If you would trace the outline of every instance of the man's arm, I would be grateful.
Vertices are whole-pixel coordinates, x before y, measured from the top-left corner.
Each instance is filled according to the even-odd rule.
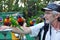
[[[6,26],[2,26],[1,25],[0,30],[11,29],[12,29],[12,32],[19,33],[19,34],[22,33],[26,34],[31,32],[31,29],[28,27],[20,27],[24,30],[22,30],[16,27],[12,27]]]
[[[14,32],[21,34],[21,33],[26,34],[31,33],[31,29],[28,27],[22,27],[23,30],[20,30],[22,29],[12,27],[13,30],[11,31]]]
[[[40,23],[36,25],[31,27],[22,27],[23,31],[21,29],[14,27],[9,27],[12,28],[12,32],[15,32],[21,34],[21,33],[26,34],[30,33],[31,37],[33,34],[33,36],[37,36],[40,30],[40,28],[43,28],[41,27],[45,24],[44,23]]]

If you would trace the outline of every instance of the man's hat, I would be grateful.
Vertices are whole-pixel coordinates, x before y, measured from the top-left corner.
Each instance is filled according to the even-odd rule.
[[[48,4],[46,8],[43,8],[44,12],[46,10],[50,10],[60,12],[60,1],[55,1],[55,2]]]

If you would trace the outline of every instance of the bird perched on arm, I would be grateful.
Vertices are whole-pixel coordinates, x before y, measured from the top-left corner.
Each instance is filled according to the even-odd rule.
[[[20,26],[23,26],[24,22],[24,18],[19,15],[17,17],[17,21]]]
[[[9,16],[6,16],[5,20],[4,21],[4,25],[6,26],[10,26],[11,24],[10,20],[11,20]]]

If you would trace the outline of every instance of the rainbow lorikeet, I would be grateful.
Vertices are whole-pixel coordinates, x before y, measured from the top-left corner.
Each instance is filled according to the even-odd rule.
[[[17,21],[21,27],[22,25],[23,27],[24,21],[24,19],[19,15],[18,14]]]
[[[34,19],[30,21],[30,26],[33,26],[35,24],[36,20]]]
[[[30,26],[33,26],[34,24],[34,22],[30,21]]]
[[[4,21],[4,25],[9,26],[11,25],[10,19],[11,20],[9,16],[6,16],[5,20]]]

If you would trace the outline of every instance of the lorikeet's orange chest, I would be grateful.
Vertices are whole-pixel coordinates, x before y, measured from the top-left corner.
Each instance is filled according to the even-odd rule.
[[[4,25],[9,26],[11,25],[10,19],[7,19],[7,17],[4,21]]]
[[[18,18],[17,22],[18,21],[19,22],[23,22],[23,19],[22,18]]]
[[[35,23],[31,21],[30,20],[30,24],[33,25]]]
[[[10,21],[10,19],[5,19],[5,23],[9,23]]]

